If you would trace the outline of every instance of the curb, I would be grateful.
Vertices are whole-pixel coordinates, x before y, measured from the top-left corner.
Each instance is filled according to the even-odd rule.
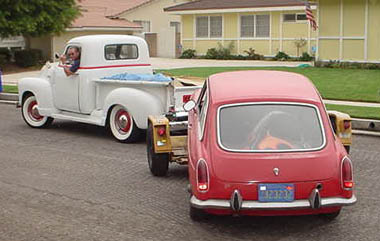
[[[18,94],[6,93],[0,93],[0,100],[11,101],[18,101]]]
[[[352,124],[353,134],[362,135],[380,136],[380,120],[352,118]],[[5,104],[16,105],[18,101],[18,94],[6,93],[0,93],[0,104]]]

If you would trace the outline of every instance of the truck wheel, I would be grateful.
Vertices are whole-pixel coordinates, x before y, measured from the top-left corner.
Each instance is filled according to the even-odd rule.
[[[24,120],[30,127],[35,128],[45,128],[49,126],[52,122],[54,118],[43,116],[41,116],[38,111],[38,105],[37,100],[35,96],[31,94],[29,94],[23,99],[22,104],[22,116]]]
[[[167,153],[156,153],[154,152],[153,133],[153,127],[151,123],[150,122],[148,126],[147,137],[147,154],[148,162],[151,173],[155,176],[164,176],[166,175],[168,171],[169,161],[169,154]]]
[[[117,105],[112,108],[109,118],[109,127],[113,136],[119,141],[125,143],[131,143],[135,142],[139,140],[142,134],[142,130],[137,127],[134,121],[132,116],[123,106]]]

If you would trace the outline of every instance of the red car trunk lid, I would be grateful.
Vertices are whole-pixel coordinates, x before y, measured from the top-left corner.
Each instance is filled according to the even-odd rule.
[[[338,163],[335,156],[326,155],[332,152],[316,151],[318,152],[300,153],[267,153],[263,154],[259,153],[232,153],[221,155],[213,155],[212,166],[214,174],[219,180],[227,182],[242,183],[252,182],[285,183],[325,180],[338,175]]]

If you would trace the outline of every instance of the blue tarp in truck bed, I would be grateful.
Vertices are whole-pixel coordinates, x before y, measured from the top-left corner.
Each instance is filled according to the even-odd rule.
[[[107,76],[100,79],[119,80],[126,80],[124,81],[132,80],[136,81],[137,80],[145,81],[160,82],[169,82],[172,80],[171,78],[160,73],[158,74],[133,74],[124,73],[120,74],[116,74],[111,76]]]

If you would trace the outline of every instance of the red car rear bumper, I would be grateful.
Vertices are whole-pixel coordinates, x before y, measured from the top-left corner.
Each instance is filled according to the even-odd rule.
[[[221,209],[235,211],[250,211],[279,210],[287,210],[308,209],[316,211],[317,214],[319,209],[320,210],[331,207],[339,207],[351,205],[355,204],[357,200],[356,196],[354,195],[350,198],[335,197],[325,198],[321,198],[319,207],[313,209],[311,201],[306,199],[302,200],[296,200],[292,202],[262,202],[256,201],[242,200],[240,206],[239,210],[234,210],[233,205],[234,205],[232,200],[211,199],[203,201],[198,199],[193,195],[190,200],[191,206],[196,208],[203,209]]]

